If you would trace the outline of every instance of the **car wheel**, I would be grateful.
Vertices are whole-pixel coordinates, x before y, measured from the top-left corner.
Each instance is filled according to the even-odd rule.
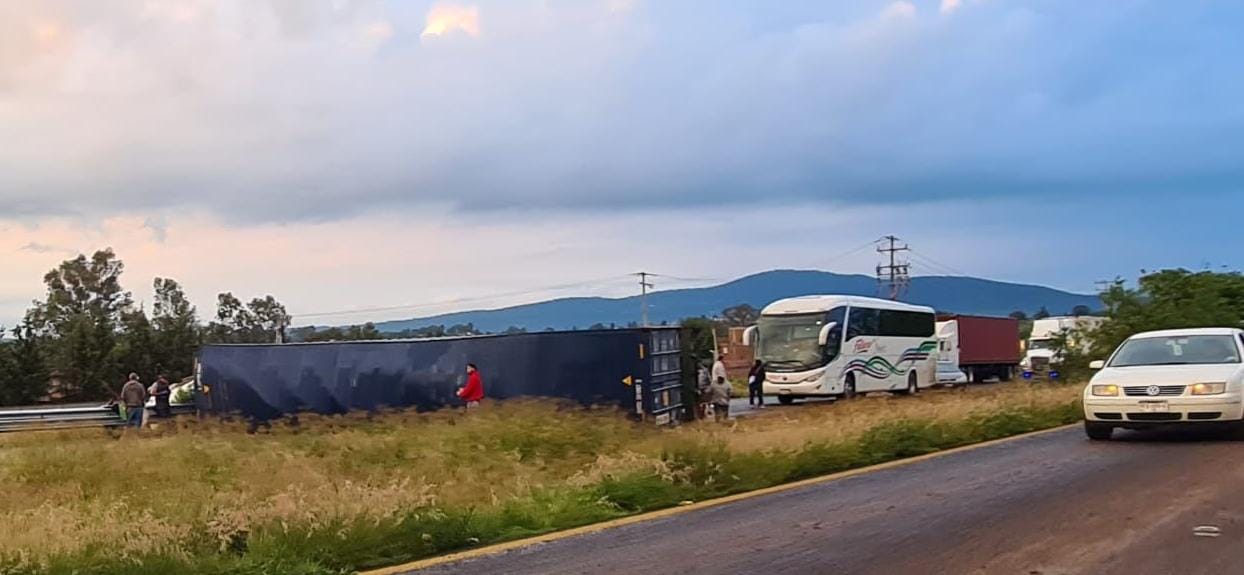
[[[1114,431],[1114,426],[1097,422],[1085,421],[1084,424],[1085,433],[1090,440],[1099,441],[1106,441],[1111,439]]]
[[[792,405],[794,401],[794,397],[787,395],[779,395],[778,398],[780,405]]]

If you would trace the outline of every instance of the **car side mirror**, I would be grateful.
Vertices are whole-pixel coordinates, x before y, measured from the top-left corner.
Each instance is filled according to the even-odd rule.
[[[828,322],[820,331],[818,337],[818,344],[821,346],[825,346],[828,342],[830,332],[838,326],[837,322]]]
[[[750,326],[745,329],[743,333],[743,345],[748,346],[753,346],[755,342],[757,330],[757,326]]]
[[[1089,363],[1089,368],[1095,370],[1099,370],[1105,368],[1105,362],[1102,360],[1094,360]]]

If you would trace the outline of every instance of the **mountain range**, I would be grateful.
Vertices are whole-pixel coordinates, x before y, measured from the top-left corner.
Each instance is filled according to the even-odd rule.
[[[675,322],[686,317],[717,316],[726,308],[747,303],[758,309],[778,299],[811,294],[877,295],[877,281],[870,276],[837,274],[823,271],[775,270],[748,276],[717,286],[659,291],[648,294],[650,323]],[[1097,296],[1072,293],[1042,286],[1002,282],[970,277],[946,276],[921,276],[912,278],[902,300],[911,303],[932,306],[940,312],[1003,316],[1019,310],[1031,315],[1044,308],[1054,315],[1066,314],[1081,305],[1097,311],[1102,304]],[[586,328],[594,324],[623,326],[639,320],[641,309],[640,296],[622,298],[572,297],[497,309],[468,311],[377,323],[376,327],[385,333],[438,325],[472,324],[478,331],[499,332],[513,326],[530,330]]]

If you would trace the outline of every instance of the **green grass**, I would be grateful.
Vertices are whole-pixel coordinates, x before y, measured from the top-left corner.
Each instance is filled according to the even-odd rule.
[[[672,431],[631,424],[612,413],[526,404],[492,406],[469,416],[399,414],[377,420],[329,420],[253,437],[227,426],[197,424],[139,437],[103,438],[84,433],[20,437],[0,447],[8,493],[1,518],[15,538],[23,517],[33,529],[61,530],[36,541],[43,549],[4,548],[0,529],[0,574],[338,574],[398,563],[746,491],[1074,422],[1081,418],[1074,388],[1015,388],[985,393],[945,394],[898,400],[872,399],[842,405],[783,410],[730,426],[696,424]],[[159,465],[117,467],[108,457],[128,449],[163,461]]]

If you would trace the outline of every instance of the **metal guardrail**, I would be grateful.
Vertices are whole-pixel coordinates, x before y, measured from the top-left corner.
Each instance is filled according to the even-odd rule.
[[[120,419],[116,406],[98,406],[94,407],[57,407],[45,408],[39,407],[12,409],[0,411],[0,432],[29,431],[121,426],[126,423]],[[191,405],[172,406],[173,415],[195,413],[195,408]]]

